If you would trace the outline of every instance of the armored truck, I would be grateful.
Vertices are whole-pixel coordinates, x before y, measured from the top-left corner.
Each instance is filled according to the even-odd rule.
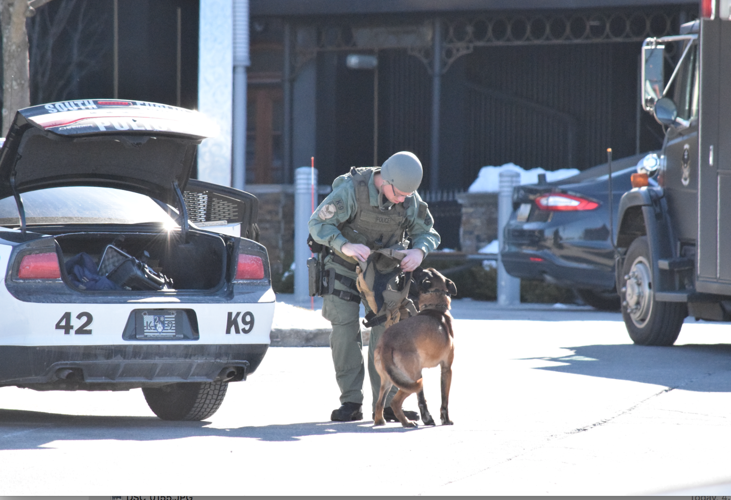
[[[622,314],[631,339],[637,344],[662,346],[674,344],[686,317],[718,321],[731,321],[731,84],[731,0],[701,0],[699,20],[682,25],[679,35],[646,39],[642,46],[641,97],[644,110],[653,114],[666,131],[661,153],[646,156],[638,165],[638,173],[633,175],[633,188],[624,194],[619,204],[615,239],[616,251],[616,283],[622,302]],[[658,182],[647,182],[653,176]]]

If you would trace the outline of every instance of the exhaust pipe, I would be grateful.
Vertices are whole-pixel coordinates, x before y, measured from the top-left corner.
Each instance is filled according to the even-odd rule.
[[[223,382],[235,381],[239,381],[246,380],[249,363],[245,361],[239,366],[230,366],[226,367],[221,370],[217,379]]]
[[[57,380],[72,381],[83,381],[84,379],[82,370],[78,368],[59,368],[55,373],[55,377]]]

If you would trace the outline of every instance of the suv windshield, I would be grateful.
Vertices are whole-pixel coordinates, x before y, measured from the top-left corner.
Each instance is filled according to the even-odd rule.
[[[118,189],[97,187],[74,186],[53,188],[23,193],[22,199],[26,215],[26,224],[66,224],[70,223],[117,224],[160,223],[167,225],[175,225],[174,221],[158,203],[148,196]],[[13,197],[8,197],[0,200],[0,225],[16,227],[20,224],[17,206]]]

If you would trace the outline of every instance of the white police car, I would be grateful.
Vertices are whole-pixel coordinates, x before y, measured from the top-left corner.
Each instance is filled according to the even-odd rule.
[[[200,420],[210,417],[221,405],[229,382],[243,380],[257,369],[268,348],[275,304],[266,249],[257,242],[257,199],[249,193],[190,179],[198,144],[214,130],[204,116],[192,111],[158,104],[120,100],[82,100],[35,106],[19,110],[0,150],[0,267],[5,275],[0,291],[0,385],[46,390],[126,390],[140,387],[152,411],[164,420]]]

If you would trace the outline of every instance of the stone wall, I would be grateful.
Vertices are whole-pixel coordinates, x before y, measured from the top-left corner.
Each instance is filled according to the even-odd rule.
[[[462,206],[462,218],[460,235],[461,251],[468,254],[475,254],[483,247],[498,238],[498,193],[470,193],[466,192],[457,195],[457,200]]]
[[[260,243],[266,247],[269,254],[271,269],[273,274],[280,274],[287,269],[293,260],[294,250],[294,190],[292,185],[266,184],[252,184],[246,186],[246,191],[255,195],[259,199],[258,222],[260,233]]]

